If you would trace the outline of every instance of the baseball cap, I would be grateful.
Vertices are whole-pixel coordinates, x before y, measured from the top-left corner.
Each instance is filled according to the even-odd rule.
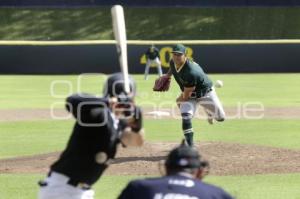
[[[184,144],[179,145],[181,146],[175,148],[171,151],[167,157],[166,163],[165,163],[168,168],[200,168],[201,166],[201,157],[197,150],[196,150],[193,148]]]
[[[175,44],[177,45],[174,45],[172,49],[172,53],[176,53],[185,54],[186,52],[186,47],[184,45],[180,44]]]

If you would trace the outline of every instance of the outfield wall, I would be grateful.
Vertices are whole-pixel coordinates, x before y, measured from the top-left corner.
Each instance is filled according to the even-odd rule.
[[[125,13],[127,37],[130,40],[230,40],[237,39],[241,40],[282,39],[300,39],[300,28],[299,24],[300,18],[300,7],[275,7],[255,8],[251,7],[227,8],[185,8],[179,7],[155,8],[145,7],[147,8],[125,7],[124,11]],[[110,40],[114,39],[112,29],[110,7],[84,8],[72,8],[67,7],[63,8],[0,8],[0,40],[28,40],[47,41],[66,40],[70,41],[79,40]]]
[[[114,41],[63,42],[6,42],[2,41],[0,44],[0,52],[1,56],[0,63],[0,74],[74,74],[99,72],[102,73],[110,73],[119,71],[119,65]],[[264,41],[228,41],[180,41],[188,47],[187,54],[197,62],[209,73],[268,73],[291,72],[300,72],[300,42],[292,40],[273,41],[268,40]],[[144,54],[145,50],[153,43],[160,49],[160,54],[163,67],[165,71],[168,70],[172,44],[179,42],[177,41],[165,41],[161,42],[155,41],[142,42],[138,41],[128,41],[128,52],[129,72],[136,74],[143,73],[146,60]],[[156,72],[154,67],[152,73]]]

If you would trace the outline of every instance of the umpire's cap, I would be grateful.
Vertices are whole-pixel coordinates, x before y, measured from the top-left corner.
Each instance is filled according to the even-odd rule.
[[[197,150],[183,143],[178,147],[174,148],[169,154],[165,163],[167,169],[175,169],[194,168],[200,168],[201,166],[201,157]]]
[[[184,45],[180,44],[175,44],[177,45],[174,45],[172,49],[172,53],[186,54],[186,47]]]
[[[130,94],[129,92],[129,94],[125,92],[124,83],[124,78],[122,73],[115,73],[111,75],[110,75],[106,81],[106,82],[103,89],[103,96],[106,97],[117,97],[119,101],[120,102],[124,102],[131,99],[135,96],[136,92],[136,85],[132,77],[129,77]]]

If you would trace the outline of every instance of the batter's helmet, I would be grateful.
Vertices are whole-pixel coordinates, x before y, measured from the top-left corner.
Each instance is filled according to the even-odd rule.
[[[125,91],[124,84],[124,78],[122,73],[115,73],[111,75],[110,75],[106,81],[106,82],[103,89],[103,93],[104,97],[117,97],[119,102],[126,102],[132,100],[136,94],[136,85],[132,77],[129,77],[129,81],[130,93],[126,93]]]

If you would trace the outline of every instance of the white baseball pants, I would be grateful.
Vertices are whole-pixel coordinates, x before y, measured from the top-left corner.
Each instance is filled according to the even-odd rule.
[[[148,59],[147,60],[146,66],[145,69],[145,80],[149,79],[148,78],[149,72],[151,66],[154,65],[157,67],[158,75],[161,76],[162,76],[162,72],[161,63],[160,59],[157,56],[154,60]]]
[[[47,185],[43,186],[40,187],[40,190],[38,195],[38,199],[94,199],[94,192],[92,189],[86,190],[67,184],[67,183],[69,179],[68,177],[58,173],[54,172],[52,172],[50,177],[46,178],[45,183],[47,183]]]
[[[222,121],[225,120],[225,113],[222,105],[216,93],[214,88],[211,89],[213,90],[209,92],[204,96],[200,98],[195,99],[191,99],[186,102],[181,103],[180,108],[180,112],[183,113],[189,113],[193,118],[195,114],[198,106],[199,105],[201,105],[204,109],[209,118],[210,118],[214,119],[218,121]]]

